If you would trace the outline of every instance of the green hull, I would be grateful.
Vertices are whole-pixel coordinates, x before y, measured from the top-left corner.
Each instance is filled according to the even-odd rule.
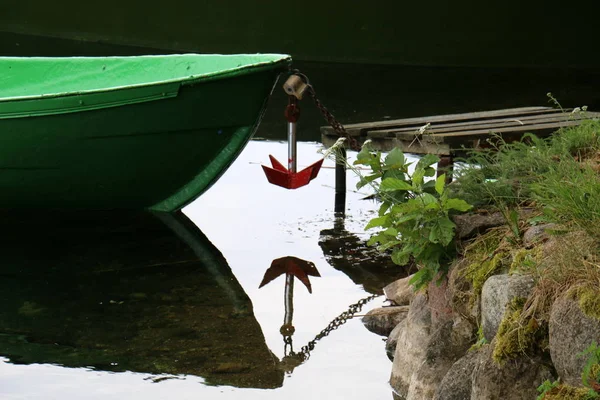
[[[37,79],[39,71],[33,66],[28,77],[34,88],[22,89],[23,85],[8,85],[0,93],[0,208],[145,209],[160,211],[176,211],[192,201],[211,186],[235,159],[256,130],[277,77],[290,64],[287,56],[265,56],[261,63],[259,56],[237,57],[232,65],[222,66],[219,56],[177,56],[92,59],[76,58],[59,61],[74,63],[91,60],[90,69],[79,67],[68,68],[64,74],[78,77],[62,80],[55,76]],[[147,74],[159,58],[168,61],[160,66],[168,75]],[[19,59],[0,59],[0,70],[4,71]],[[210,65],[210,72],[193,70],[203,63]],[[173,70],[183,67],[186,75],[179,77]],[[98,78],[99,71],[105,71],[109,76]],[[29,59],[32,64],[45,59]],[[65,71],[65,65],[61,64],[58,70]],[[110,74],[115,61],[114,74]]]

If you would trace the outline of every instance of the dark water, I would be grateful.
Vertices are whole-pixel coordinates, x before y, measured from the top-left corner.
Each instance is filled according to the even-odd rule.
[[[527,106],[552,106],[545,95],[550,91],[564,108],[587,105],[590,110],[600,110],[600,93],[596,89],[600,81],[600,68],[509,68],[431,67],[345,63],[326,63],[295,61],[293,66],[308,76],[322,101],[343,124],[453,113],[468,112]],[[95,56],[157,54],[170,52],[162,49],[111,45],[99,42],[82,42],[0,32],[0,55],[29,56]],[[283,113],[287,100],[279,82],[275,89],[273,97],[257,136],[275,140],[285,139],[286,135]],[[300,103],[302,112],[298,127],[299,141],[320,141],[319,127],[327,123],[308,97]],[[236,105],[233,97],[232,108]]]
[[[268,184],[259,165],[270,154],[280,157],[286,151],[283,143],[252,141],[233,166],[212,189],[178,215],[122,214],[4,214],[0,219],[3,261],[0,283],[0,399],[182,399],[223,397],[232,399],[275,398],[385,399],[393,397],[387,382],[391,365],[384,352],[382,339],[366,330],[356,317],[317,342],[304,363],[290,355],[296,353],[351,304],[381,290],[382,285],[406,274],[365,247],[363,226],[374,214],[372,202],[360,200],[366,193],[348,192],[348,216],[343,220],[333,217],[333,170],[326,167],[310,186],[291,192]],[[314,263],[321,277],[311,277],[312,295],[297,281],[293,299],[295,332],[290,346],[285,345],[280,331],[284,318],[284,277],[280,277],[259,289],[259,284],[274,259],[294,256]],[[300,165],[318,158],[318,144],[302,143],[299,148]],[[361,313],[382,304],[382,297],[369,302]]]

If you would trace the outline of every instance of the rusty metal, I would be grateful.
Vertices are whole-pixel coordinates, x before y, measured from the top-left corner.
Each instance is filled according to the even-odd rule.
[[[309,95],[313,100],[316,106],[319,110],[328,123],[340,137],[346,138],[348,142],[349,148],[356,151],[360,151],[361,147],[357,140],[353,137],[349,135],[345,128],[334,116],[322,103],[319,98],[318,98],[314,89],[309,83],[307,91]]]
[[[329,323],[320,333],[316,335],[314,339],[309,342],[297,353],[293,351],[291,335],[283,335],[285,347],[284,346],[285,359],[295,360],[296,364],[294,367],[309,359],[311,350],[313,351],[318,341],[327,336],[333,331],[345,324],[348,320],[353,318],[355,314],[361,311],[364,305],[382,295],[371,295],[349,306],[348,310],[343,312]]]

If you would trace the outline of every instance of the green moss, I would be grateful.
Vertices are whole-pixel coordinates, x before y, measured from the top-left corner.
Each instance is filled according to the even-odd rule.
[[[600,291],[597,290],[588,286],[585,286],[578,290],[578,299],[579,305],[582,311],[588,316],[595,319],[600,320]]]
[[[574,387],[567,385],[561,384],[549,390],[543,394],[544,395],[538,398],[541,400],[591,400],[600,398],[600,396],[591,390],[586,388],[582,388]]]
[[[466,281],[470,283],[472,288],[470,295],[470,304],[474,305],[481,293],[482,288],[486,280],[497,272],[505,267],[509,257],[509,249],[503,244],[503,239],[506,235],[506,230],[500,229],[494,229],[480,236],[466,248],[463,261],[467,266],[462,273]]]
[[[531,271],[536,268],[539,264],[541,256],[541,248],[537,247],[529,250],[522,248],[518,249],[513,255],[512,261],[509,268],[509,273],[512,274],[522,273]]]
[[[507,254],[506,252],[499,252],[488,259],[476,260],[470,263],[465,272],[465,277],[472,285],[473,294],[471,302],[478,298],[481,293],[483,286],[487,279],[504,266],[503,262],[506,258]]]
[[[586,316],[600,320],[600,290],[587,284],[575,286],[570,288],[567,293],[568,298],[572,299],[577,301],[581,310]]]
[[[512,359],[533,349],[538,341],[538,333],[541,329],[536,319],[532,317],[528,318],[522,318],[522,313],[526,300],[525,298],[514,298],[507,307],[496,336],[496,341],[492,357],[496,363],[501,364],[508,360]]]

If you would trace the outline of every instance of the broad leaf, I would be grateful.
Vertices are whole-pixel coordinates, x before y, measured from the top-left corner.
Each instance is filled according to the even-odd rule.
[[[362,177],[356,185],[356,189],[358,190],[377,179],[382,175],[378,173],[373,173],[375,174],[368,175],[364,177]]]
[[[378,213],[379,216],[383,216],[388,210],[391,206],[391,203],[387,202],[383,202],[380,207]]]
[[[421,167],[424,169],[438,162],[439,162],[439,158],[436,156],[432,154],[425,154],[418,162],[417,167]]]
[[[399,249],[395,249],[392,253],[392,261],[396,264],[400,266],[404,266],[408,264],[410,260],[410,251],[407,247],[403,247]]]
[[[381,233],[379,234],[373,235],[372,238],[371,236],[367,242],[368,247],[369,246],[372,246],[378,243],[385,243],[389,242],[389,237],[384,235]]]
[[[430,168],[425,168],[424,176],[429,177],[431,177],[435,175],[436,174],[436,170],[434,168],[428,167]]]
[[[410,280],[409,279],[409,284],[413,286],[418,290],[426,286],[433,279],[433,275],[432,271],[427,268],[422,268],[414,274]]]
[[[365,229],[366,230],[376,227],[385,227],[389,226],[389,220],[388,216],[379,216],[381,217],[376,217],[370,220],[366,226]]]
[[[404,154],[399,148],[395,147],[395,148],[391,150],[385,158],[384,162],[386,166],[390,167],[399,168],[403,167],[406,161]]]
[[[438,219],[434,225],[433,225],[429,234],[429,241],[433,243],[439,243],[446,247],[451,241],[454,237],[454,231],[455,225],[450,219],[446,218]]]
[[[452,209],[463,212],[470,210],[472,206],[462,199],[450,198],[444,204],[444,209],[446,210],[450,210]]]
[[[438,199],[434,196],[428,193],[423,193],[418,197],[424,206],[427,206],[434,203],[436,204],[438,203]]]
[[[398,240],[391,240],[377,247],[378,250],[381,251],[385,251],[402,243],[402,241]]]
[[[385,192],[386,191],[407,190],[411,190],[412,186],[408,182],[395,178],[386,178],[381,182],[380,186],[380,190]]]
[[[398,233],[397,229],[393,228],[394,227],[389,227],[382,233],[388,236],[396,237],[398,234]]]
[[[445,186],[445,182],[446,176],[447,175],[443,174],[437,178],[435,182],[435,188],[436,192],[440,195],[442,194]]]
[[[423,184],[424,180],[425,172],[423,168],[417,167],[413,173],[412,176],[412,183],[415,190],[419,190]]]
[[[398,225],[404,223],[408,221],[417,219],[421,217],[423,215],[420,213],[410,213],[402,215],[394,220],[394,224]]]

